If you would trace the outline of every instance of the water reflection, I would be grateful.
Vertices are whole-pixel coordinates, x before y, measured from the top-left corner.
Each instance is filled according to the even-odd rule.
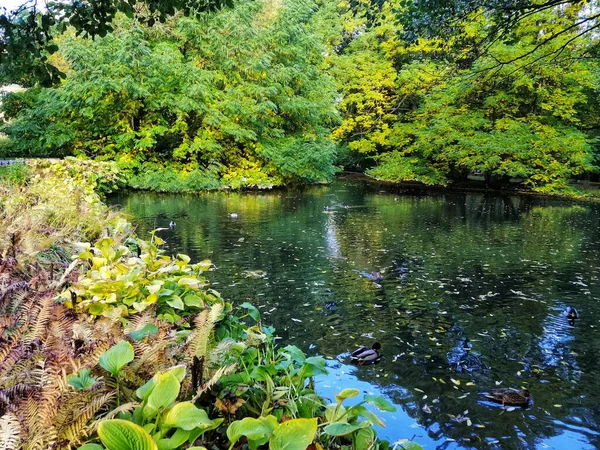
[[[177,228],[161,232],[171,252],[185,252],[197,260],[210,257],[219,269],[210,275],[224,296],[238,303],[248,300],[257,305],[285,342],[292,342],[311,353],[324,355],[332,360],[332,375],[320,382],[324,389],[340,390],[353,384],[367,391],[381,391],[402,408],[379,434],[392,440],[414,436],[428,448],[486,448],[496,445],[503,448],[600,448],[600,385],[598,319],[598,277],[600,265],[599,209],[596,205],[529,197],[396,191],[355,181],[339,181],[330,186],[276,192],[182,195],[132,194],[111,199],[132,215],[141,235],[176,220]],[[527,387],[535,401],[529,409],[504,410],[485,401],[481,393],[497,387]],[[352,369],[343,355],[360,345],[371,345],[374,340],[382,343],[384,356],[379,365]],[[467,336],[473,344],[473,351],[486,370],[464,370],[453,359]],[[569,304],[582,314],[573,328],[562,314]],[[354,271],[383,272],[384,280],[377,283]],[[244,271],[265,271],[265,277],[245,277]]]

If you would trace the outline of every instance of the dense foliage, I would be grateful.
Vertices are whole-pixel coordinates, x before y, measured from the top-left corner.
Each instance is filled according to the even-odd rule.
[[[5,108],[17,118],[5,131],[14,138],[17,151],[30,156],[73,154],[117,161],[135,177],[133,184],[144,187],[148,181],[148,172],[159,171],[167,166],[176,172],[174,182],[191,189],[208,185],[217,178],[234,187],[275,185],[292,181],[312,182],[327,179],[334,173],[334,148],[328,138],[328,127],[336,121],[333,84],[319,68],[322,60],[320,41],[306,29],[314,7],[308,2],[297,1],[286,7],[277,2],[239,4],[237,8],[192,19],[178,15],[164,24],[150,28],[122,15],[114,22],[115,31],[106,37],[92,40],[77,37],[71,32],[61,36],[56,61],[69,75],[64,83],[52,89],[32,89],[7,101]],[[138,174],[142,162],[146,165],[143,174]]]
[[[168,257],[160,248],[161,241],[154,233],[149,241],[138,238],[127,221],[110,212],[90,186],[102,186],[91,172],[105,171],[104,184],[112,187],[114,164],[72,161],[60,162],[43,161],[29,166],[30,180],[1,185],[0,208],[2,229],[15,230],[0,239],[0,448],[8,450],[80,448],[86,450],[245,448],[295,449],[326,448],[387,449],[389,444],[377,440],[372,425],[384,423],[366,404],[381,411],[394,411],[394,407],[381,397],[365,395],[361,403],[345,407],[344,401],[360,394],[356,389],[343,390],[329,403],[314,391],[313,377],[326,372],[324,358],[307,356],[297,347],[276,348],[274,329],[263,324],[258,309],[248,303],[234,306],[209,287],[202,273],[211,267],[208,261],[192,265],[186,256]],[[63,210],[50,194],[62,188]]]
[[[471,173],[481,173],[488,184],[513,182],[540,192],[569,192],[568,181],[596,173],[598,64],[595,9],[586,2],[486,2],[472,1],[440,2],[297,0],[259,0],[233,3],[230,8],[187,15],[180,11],[154,24],[143,8],[134,15],[116,15],[106,36],[90,40],[70,29],[51,40],[58,49],[48,60],[67,77],[53,88],[34,87],[5,97],[2,109],[9,122],[3,129],[11,139],[11,152],[21,156],[78,156],[117,161],[132,187],[162,191],[193,191],[223,187],[244,188],[330,180],[339,165],[367,171],[373,177],[389,181],[445,185],[465,182]],[[443,26],[439,18],[446,18],[452,26]]]

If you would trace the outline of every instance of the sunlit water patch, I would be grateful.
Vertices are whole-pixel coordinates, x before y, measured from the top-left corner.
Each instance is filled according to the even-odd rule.
[[[218,269],[208,274],[216,289],[233,302],[250,301],[260,309],[266,322],[276,325],[281,344],[293,343],[309,353],[328,357],[331,374],[317,381],[321,394],[331,397],[345,387],[356,387],[367,393],[381,393],[398,405],[398,412],[384,414],[387,426],[377,432],[391,441],[413,437],[426,448],[600,448],[600,335],[599,277],[600,273],[600,210],[597,205],[531,197],[403,191],[345,179],[331,185],[303,189],[242,194],[165,195],[134,193],[109,199],[131,215],[141,236],[174,220],[177,227],[159,232],[172,253],[186,253],[196,260],[210,258]],[[523,387],[530,391],[534,401],[528,409],[507,408],[488,402],[482,394],[498,387]],[[349,366],[349,351],[377,341],[382,344],[384,356],[378,365],[361,367]],[[572,327],[563,313],[568,305],[579,309],[580,317]],[[465,337],[474,345],[468,359],[461,354]],[[372,280],[371,273],[382,272],[383,280]]]

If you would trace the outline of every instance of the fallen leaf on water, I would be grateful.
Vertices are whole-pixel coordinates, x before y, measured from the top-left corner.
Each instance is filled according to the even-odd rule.
[[[553,406],[559,408],[563,406],[560,404],[554,404]]]
[[[467,381],[466,386],[475,386],[475,383],[473,382],[468,382]]]
[[[422,397],[422,400],[426,400],[428,397],[429,396],[425,395]]]
[[[511,412],[517,409],[514,407],[509,407],[505,409],[507,410],[505,411]]]
[[[498,385],[502,384],[503,381],[502,380],[500,381],[496,381],[495,384]]]
[[[459,380],[456,380],[452,378],[450,379],[456,386],[457,384],[457,386],[461,384]]]
[[[422,409],[425,413],[430,414],[431,412],[431,410],[427,404],[425,404],[422,408]]]
[[[424,394],[424,391],[418,388],[414,388],[415,391],[419,392]]]
[[[293,318],[290,320],[297,322],[302,323],[302,320],[294,318]]]
[[[470,419],[467,419],[466,424],[467,422],[467,426],[472,426],[472,423]]]

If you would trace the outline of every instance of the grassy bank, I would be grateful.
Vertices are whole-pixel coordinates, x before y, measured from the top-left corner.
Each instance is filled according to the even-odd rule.
[[[209,261],[194,263],[185,255],[167,256],[161,251],[162,240],[154,234],[147,240],[138,238],[127,219],[103,204],[101,195],[119,187],[123,181],[113,164],[87,161],[41,161],[0,171],[0,251],[0,449],[72,449],[93,450],[237,448],[303,449],[386,449],[390,444],[377,440],[372,424],[384,424],[366,405],[382,411],[393,411],[393,406],[378,396],[365,396],[360,404],[348,408],[343,401],[360,393],[356,389],[345,389],[330,403],[314,392],[312,378],[325,372],[325,361],[320,357],[309,357],[292,345],[279,349],[274,342],[274,329],[263,324],[258,310],[248,303],[235,305],[210,288],[204,274],[212,268]],[[408,441],[403,448],[419,448]]]

